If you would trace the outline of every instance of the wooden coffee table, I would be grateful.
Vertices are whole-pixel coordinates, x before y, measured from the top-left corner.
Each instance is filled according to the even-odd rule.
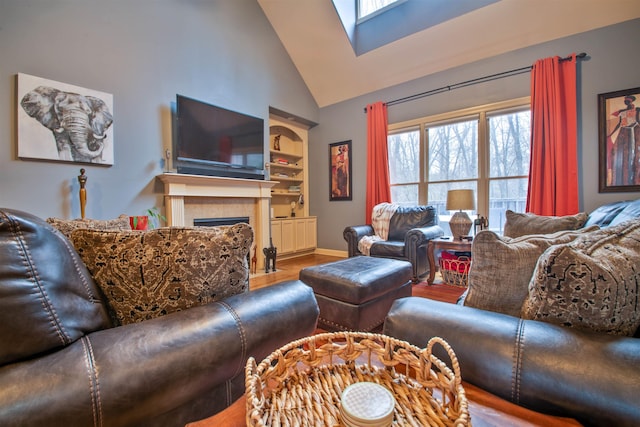
[[[505,426],[522,427],[541,426],[545,427],[582,426],[578,422],[572,419],[547,415],[529,410],[495,396],[467,383],[463,383],[468,401],[472,425],[476,427],[501,427]],[[187,427],[245,427],[246,403],[244,396],[220,413],[206,419],[187,424]]]

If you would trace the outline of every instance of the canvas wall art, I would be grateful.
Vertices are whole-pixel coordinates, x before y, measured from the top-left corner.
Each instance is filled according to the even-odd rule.
[[[352,200],[352,185],[351,181],[352,171],[352,163],[350,155],[351,151],[351,141],[342,141],[344,142],[333,143],[329,145],[330,168],[330,201],[347,200]]]
[[[107,93],[20,73],[17,78],[18,157],[24,159],[37,159],[111,166],[114,161],[113,120],[113,95]]]
[[[619,192],[640,191],[640,106],[640,87],[601,94],[598,95],[599,132],[599,149],[600,161],[599,188],[600,192]]]

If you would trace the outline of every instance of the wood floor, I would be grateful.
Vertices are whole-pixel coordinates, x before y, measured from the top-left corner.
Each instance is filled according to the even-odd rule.
[[[256,275],[252,275],[250,279],[250,289],[254,290],[284,281],[298,279],[299,271],[305,267],[327,263],[339,260],[344,258],[325,255],[310,254],[305,256],[284,260],[278,260],[276,263],[276,272],[265,273],[259,270]],[[455,303],[459,296],[464,292],[465,288],[438,283],[439,275],[436,275],[436,283],[430,286],[423,282],[414,285],[412,289],[412,295],[451,303]]]

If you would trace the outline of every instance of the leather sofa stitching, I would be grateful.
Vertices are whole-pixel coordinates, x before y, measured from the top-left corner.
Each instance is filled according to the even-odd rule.
[[[511,398],[512,402],[518,404],[521,384],[522,356],[524,352],[524,329],[525,325],[522,319],[519,319],[515,340],[514,351],[514,359],[512,377],[512,394]]]
[[[99,427],[103,426],[103,420],[98,371],[95,365],[95,360],[92,346],[90,340],[87,336],[81,338],[85,359],[85,364],[87,371],[89,382],[90,393],[94,423],[94,426]]]
[[[73,262],[73,264],[79,278],[81,278],[82,284],[86,292],[90,302],[95,303],[101,304],[102,302],[98,297],[91,292],[91,289],[85,275],[81,271],[81,269],[78,263],[78,258],[72,255],[77,252],[68,239],[64,238],[62,240],[64,243],[70,258]],[[55,231],[59,233],[58,229]]]
[[[232,378],[239,374],[244,368],[244,363],[246,363],[246,357],[247,359],[246,350],[247,346],[246,339],[246,333],[243,326],[239,316],[235,311],[229,304],[224,301],[220,301],[219,304],[225,308],[231,315],[234,319],[240,336],[241,346],[241,356],[239,359],[239,363],[238,367],[234,373],[233,372]]]
[[[62,324],[58,318],[57,314],[49,299],[46,289],[41,284],[41,280],[27,244],[22,232],[20,228],[20,224],[9,216],[6,217],[11,226],[12,233],[19,248],[18,250],[22,255],[24,261],[24,265],[28,272],[24,275],[30,278],[37,289],[43,309],[48,316],[55,332],[63,345],[68,345],[71,341]]]
[[[231,384],[231,380],[227,380],[226,382],[225,380],[225,397],[226,401],[225,406],[226,407],[230,406],[233,402],[232,397]]]

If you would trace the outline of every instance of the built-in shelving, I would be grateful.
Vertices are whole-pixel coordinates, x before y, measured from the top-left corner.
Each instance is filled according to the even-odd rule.
[[[270,180],[278,183],[271,189],[273,217],[290,217],[294,214],[300,217],[308,216],[308,209],[304,204],[304,195],[308,189],[307,180],[306,158],[307,148],[307,129],[290,124],[277,118],[270,117],[270,133],[269,168]]]
[[[315,250],[317,238],[316,232],[317,222],[316,217],[309,217],[309,208],[304,195],[308,193],[308,165],[307,161],[308,143],[308,128],[300,125],[291,123],[278,117],[270,116],[270,146],[268,164],[270,181],[277,183],[271,188],[271,233],[274,244],[278,249],[278,256],[298,256]]]

